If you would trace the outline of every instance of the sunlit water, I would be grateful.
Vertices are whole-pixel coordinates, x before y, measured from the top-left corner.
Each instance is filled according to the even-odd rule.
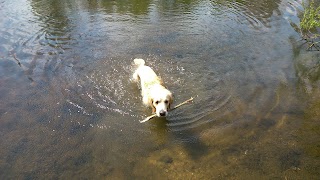
[[[0,0],[0,175],[1,179],[133,179],[262,179],[318,179],[320,174],[320,153],[319,135],[320,129],[319,52],[306,52],[297,29],[303,8],[301,1],[275,1],[271,0],[255,1],[147,1],[100,1]],[[138,122],[151,114],[151,110],[143,106],[138,85],[131,81],[133,71],[132,62],[134,58],[143,58],[161,77],[169,89],[174,93],[175,105],[194,96],[194,102],[170,112],[167,118],[156,118],[142,124]]]

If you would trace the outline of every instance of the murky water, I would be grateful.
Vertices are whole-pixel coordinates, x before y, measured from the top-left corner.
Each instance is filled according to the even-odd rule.
[[[293,0],[231,1],[190,0],[186,1],[160,1],[156,0],[132,1],[72,0],[68,1],[34,0],[0,0],[0,175],[1,179],[142,179],[315,179],[320,177],[320,129],[319,52],[308,52],[295,29],[303,10],[302,2]],[[172,111],[166,119],[157,118],[142,124],[138,123],[152,111],[142,105],[138,86],[130,81],[133,70],[131,65],[133,58],[143,58],[162,78],[174,95],[177,104],[191,97],[195,98],[194,103]]]

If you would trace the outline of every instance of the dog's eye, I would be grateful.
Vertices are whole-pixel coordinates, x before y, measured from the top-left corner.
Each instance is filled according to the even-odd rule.
[[[165,100],[165,104],[168,104],[168,100]]]
[[[156,101],[155,104],[159,104],[159,101]]]

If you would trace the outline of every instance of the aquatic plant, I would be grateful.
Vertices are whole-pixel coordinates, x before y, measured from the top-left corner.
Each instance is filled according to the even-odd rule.
[[[317,33],[317,28],[319,28],[320,26],[320,6],[316,8],[315,9],[314,1],[312,0],[308,6],[302,5],[304,6],[304,10],[303,17],[300,22],[300,26],[301,32],[303,38],[309,45],[308,50],[312,50],[313,46],[316,50],[318,50],[319,52],[320,48],[318,44],[320,43],[319,36],[320,38],[320,34]]]
[[[320,6],[316,8],[314,6],[314,1],[311,1],[309,7],[305,7],[304,9],[305,9],[302,20],[301,19],[300,26],[303,31],[309,31],[316,28],[316,27],[320,27]]]

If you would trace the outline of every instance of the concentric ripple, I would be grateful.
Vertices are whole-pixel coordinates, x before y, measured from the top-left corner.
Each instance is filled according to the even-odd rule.
[[[195,62],[192,68],[186,64],[177,62],[164,62],[160,61],[158,63],[167,68],[164,70],[154,68],[160,72],[161,76],[170,89],[174,94],[175,99],[174,106],[192,97],[194,98],[192,103],[182,106],[170,112],[167,118],[166,123],[170,131],[183,131],[205,126],[209,127],[213,124],[220,126],[228,122],[222,120],[225,115],[235,110],[231,102],[231,93],[227,86],[226,79],[228,77],[223,77],[214,71],[204,67],[204,66]],[[201,73],[196,71],[202,68]]]
[[[70,76],[65,83],[67,88],[61,90],[66,98],[67,103],[71,106],[69,110],[75,113],[81,113],[88,116],[121,116],[126,119],[130,119],[131,123],[127,122],[121,122],[135,128],[139,131],[145,131],[143,124],[139,124],[139,121],[150,115],[151,111],[149,107],[145,107],[142,103],[139,87],[136,83],[131,81],[131,77],[134,69],[132,65],[132,59],[111,58],[99,61],[87,67],[85,72],[81,71],[81,74]],[[197,69],[202,67],[188,68],[178,62],[171,60],[154,57],[146,58],[147,64],[153,68],[161,77],[169,89],[174,93],[175,101],[173,105],[175,105],[194,96],[194,102],[170,112],[168,117],[166,123],[170,131],[181,131],[191,129],[212,123],[219,125],[226,123],[219,120],[228,112],[233,110],[230,102],[231,96],[226,88],[226,82],[217,75],[214,77],[205,76],[200,73],[194,72],[194,68]],[[162,121],[165,119],[156,119],[149,121]],[[152,126],[155,124],[147,122]],[[132,126],[132,122],[137,124]],[[212,74],[214,72],[206,72]]]

